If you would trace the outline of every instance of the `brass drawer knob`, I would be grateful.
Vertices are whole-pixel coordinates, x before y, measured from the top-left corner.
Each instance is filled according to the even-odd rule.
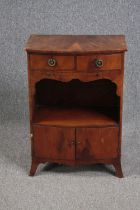
[[[54,67],[56,64],[56,60],[52,58],[50,59],[48,59],[48,64],[50,67]]]
[[[102,67],[103,65],[103,60],[101,60],[97,59],[95,62],[96,67]]]

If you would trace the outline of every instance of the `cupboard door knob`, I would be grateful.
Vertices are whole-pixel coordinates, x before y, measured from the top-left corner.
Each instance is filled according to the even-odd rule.
[[[56,60],[52,58],[50,59],[48,59],[48,64],[50,67],[54,67],[56,64]]]
[[[103,60],[97,59],[95,62],[96,67],[102,67],[103,65]]]
[[[78,141],[77,144],[80,144],[80,141]]]
[[[75,143],[74,139],[71,143],[73,146]]]

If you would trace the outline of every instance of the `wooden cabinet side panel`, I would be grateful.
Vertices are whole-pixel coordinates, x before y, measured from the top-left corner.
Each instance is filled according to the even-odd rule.
[[[122,124],[123,110],[123,91],[124,77],[124,65],[125,53],[122,53],[121,56],[121,76],[120,81],[121,79],[120,95],[120,111],[119,116],[120,114],[120,120],[119,125],[120,125],[119,140],[120,138],[119,145],[119,155],[121,158],[121,150],[122,136]]]

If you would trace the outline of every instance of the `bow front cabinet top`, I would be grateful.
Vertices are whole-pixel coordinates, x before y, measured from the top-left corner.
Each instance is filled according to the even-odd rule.
[[[32,162],[31,166],[30,175],[34,175],[39,164],[42,163],[50,163],[65,164],[71,166],[83,165],[100,163],[107,164],[113,164],[116,172],[116,176],[123,177],[121,166],[121,152],[122,130],[123,85],[124,73],[124,54],[127,49],[124,35],[31,35],[27,42],[26,47],[28,63],[29,104],[30,112],[30,127],[31,149]]]

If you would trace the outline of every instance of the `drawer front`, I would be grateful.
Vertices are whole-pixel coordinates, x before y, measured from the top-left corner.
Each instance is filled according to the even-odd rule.
[[[78,141],[78,143],[76,149],[76,159],[84,160],[97,159],[110,159],[115,158],[118,156],[119,136],[119,131],[118,127],[108,127],[104,128],[78,128],[76,131],[76,138]]]
[[[49,55],[31,54],[30,57],[30,66],[32,70],[48,69],[49,70],[73,70],[75,66],[74,65],[74,57],[72,56],[57,56]]]
[[[34,135],[33,143],[33,147],[34,155],[37,157],[53,159],[57,159],[74,160],[75,158],[75,149],[73,141],[74,141],[75,137],[75,129],[73,128],[64,128],[48,126],[49,127],[45,126],[34,125],[33,128],[33,137]]]
[[[77,70],[80,71],[86,71],[93,72],[95,70],[114,70],[121,69],[121,54],[114,54],[110,55],[98,55],[82,56],[77,56]]]

